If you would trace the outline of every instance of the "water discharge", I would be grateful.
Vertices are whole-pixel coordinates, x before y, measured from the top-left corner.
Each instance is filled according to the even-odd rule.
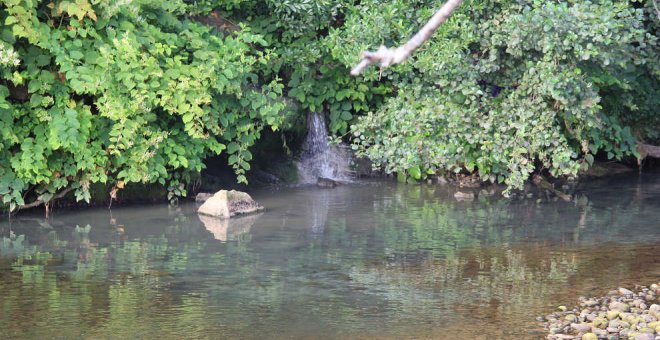
[[[549,313],[559,305],[573,305],[580,295],[603,295],[612,288],[657,282],[660,276],[660,176],[642,175],[596,183],[586,188],[577,203],[553,202],[538,204],[532,199],[510,201],[492,198],[456,203],[449,188],[427,185],[405,185],[388,182],[360,182],[330,190],[302,187],[254,193],[253,197],[267,208],[263,214],[225,223],[198,218],[193,203],[170,209],[166,205],[62,212],[55,211],[50,219],[22,214],[10,221],[0,220],[0,338],[23,339],[62,338],[117,339],[298,338],[337,338],[540,339],[547,334],[535,317]]]
[[[304,142],[300,159],[297,164],[299,176],[299,182],[302,184],[311,184],[316,183],[318,178],[325,178],[343,182],[348,182],[352,180],[354,176],[351,171],[352,153],[350,149],[347,145],[341,144],[334,145],[329,143],[329,137],[324,115],[323,113],[310,112],[307,117],[307,122],[308,132]]]

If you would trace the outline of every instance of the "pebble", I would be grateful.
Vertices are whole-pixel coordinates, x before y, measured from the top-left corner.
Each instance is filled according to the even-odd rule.
[[[637,340],[655,340],[655,336],[653,334],[649,333],[640,333],[642,334],[637,334],[634,339]]]
[[[584,340],[615,339],[660,340],[660,284],[653,284],[648,287],[635,286],[633,290],[621,287],[616,290],[611,291],[604,297],[580,297],[578,306],[571,308],[562,305],[558,307],[557,311],[544,317],[536,318],[540,321],[545,321],[544,325],[549,332],[548,339],[580,339]]]
[[[610,320],[616,319],[620,314],[620,312],[616,310],[612,310],[607,312],[607,319]]]
[[[581,339],[584,340],[598,340],[598,337],[593,333],[587,333],[583,335]]]
[[[579,332],[585,333],[591,331],[591,326],[585,323],[572,323],[570,327]]]
[[[631,296],[635,294],[632,291],[625,288],[620,287],[618,290],[621,295],[627,295]]]
[[[630,305],[627,304],[622,302],[617,301],[613,301],[615,302],[610,303],[609,308],[610,310],[614,310],[622,312],[626,312],[630,311]]]

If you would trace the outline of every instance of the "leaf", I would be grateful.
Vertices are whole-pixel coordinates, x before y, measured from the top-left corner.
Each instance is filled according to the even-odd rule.
[[[239,145],[235,142],[232,142],[227,145],[227,152],[231,154],[232,154],[236,153],[239,149]]]
[[[594,156],[591,154],[587,154],[585,157],[585,159],[590,166],[593,165],[594,161]]]
[[[73,59],[79,60],[83,58],[84,56],[85,55],[81,52],[77,50],[72,50],[69,55]]]
[[[5,25],[7,25],[8,26],[18,22],[18,19],[16,17],[12,16],[7,16],[7,18],[5,20]]]
[[[341,115],[341,119],[347,121],[351,120],[353,117],[351,113],[347,111],[343,111]]]
[[[419,166],[415,166],[411,168],[408,171],[410,175],[413,179],[417,180],[421,179],[422,172],[421,171]]]

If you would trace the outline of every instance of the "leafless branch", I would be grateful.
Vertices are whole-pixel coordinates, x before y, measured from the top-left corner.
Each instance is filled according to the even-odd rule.
[[[639,143],[637,148],[639,153],[640,153],[641,158],[651,157],[654,158],[660,158],[660,146],[656,146],[642,143]]]
[[[27,209],[39,206],[40,205],[44,204],[44,201],[42,199],[38,199],[33,202],[19,206],[18,207],[17,211],[23,209]],[[73,189],[71,188],[67,188],[52,196],[51,201],[55,199],[58,199],[63,197]]]
[[[354,76],[358,75],[372,64],[379,64],[382,68],[386,68],[392,65],[398,64],[406,60],[418,48],[433,35],[433,34],[449,17],[459,6],[463,0],[448,0],[432,17],[422,29],[403,45],[397,48],[389,48],[382,46],[375,52],[366,51],[362,53],[360,62],[351,70],[350,74]]]

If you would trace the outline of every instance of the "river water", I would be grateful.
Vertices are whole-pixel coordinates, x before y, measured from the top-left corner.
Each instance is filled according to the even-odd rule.
[[[535,317],[553,312],[558,305],[573,306],[580,295],[600,295],[615,287],[660,282],[660,175],[626,176],[589,184],[576,202],[536,202],[536,198],[517,200],[483,198],[470,202],[455,202],[450,188],[428,185],[406,185],[382,181],[356,183],[330,190],[308,187],[256,192],[254,198],[267,208],[263,214],[225,222],[208,219],[200,220],[192,203],[173,208],[165,205],[55,212],[49,220],[40,215],[22,214],[0,223],[0,338],[126,339],[311,338],[418,338],[451,339],[544,338],[545,332]]]

